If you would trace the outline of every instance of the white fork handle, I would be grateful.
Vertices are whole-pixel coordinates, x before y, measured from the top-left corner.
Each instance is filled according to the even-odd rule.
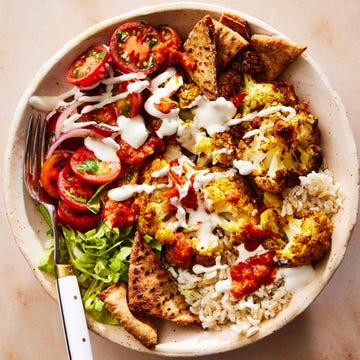
[[[74,360],[92,360],[93,358],[90,340],[85,316],[77,279],[75,275],[71,275],[57,278],[57,285],[61,312],[63,319],[64,331],[66,340],[68,347],[69,359]]]

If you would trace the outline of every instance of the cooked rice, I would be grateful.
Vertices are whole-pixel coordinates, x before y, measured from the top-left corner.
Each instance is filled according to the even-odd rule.
[[[222,256],[222,260],[218,257],[214,266],[195,273],[193,271],[171,268],[170,271],[177,281],[179,289],[183,294],[192,312],[199,315],[203,328],[220,330],[222,326],[229,325],[232,330],[239,334],[249,337],[257,333],[262,321],[273,318],[289,304],[292,295],[285,287],[285,279],[279,275],[272,284],[260,287],[257,291],[240,299],[233,298],[229,291],[218,291],[219,284],[230,279],[230,266],[240,261],[232,255],[225,252]],[[282,210],[283,215],[301,214],[304,210],[322,210],[330,217],[342,207],[342,198],[339,184],[335,183],[330,170],[324,170],[318,173],[313,172],[305,176],[300,177],[300,184],[285,192]]]
[[[333,176],[330,171],[326,169],[318,173],[312,172],[305,176],[300,176],[300,184],[284,192],[284,197],[282,209],[282,216],[289,215],[300,214],[305,210],[320,210],[327,214],[330,217],[336,213],[342,208],[343,197],[342,197],[339,184],[334,182]]]

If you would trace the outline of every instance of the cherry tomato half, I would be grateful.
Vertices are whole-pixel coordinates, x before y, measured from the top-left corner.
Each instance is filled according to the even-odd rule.
[[[57,183],[60,171],[62,170],[69,161],[71,156],[71,152],[63,150],[56,150],[50,157],[46,159],[42,166],[40,180],[41,184],[45,191],[55,198],[59,198],[59,193]]]
[[[93,151],[89,150],[87,147],[83,146],[76,150],[73,154],[70,160],[70,165],[72,170],[77,177],[84,181],[88,183],[97,184],[104,184],[110,182],[119,176],[121,169],[121,165],[119,160],[118,162],[112,161],[102,161],[97,158]]]
[[[65,202],[60,200],[58,204],[57,211],[58,217],[60,221],[63,225],[67,225],[76,230],[83,232],[85,232],[96,227],[98,223],[101,218],[101,214],[95,214],[90,212],[82,211],[78,211],[76,210]]]
[[[175,29],[169,26],[165,25],[161,25],[156,28],[160,35],[160,41],[154,48],[155,56],[161,64],[161,69],[165,69],[170,66],[179,63],[186,69],[191,71],[195,69],[196,65],[195,59],[188,53],[181,51],[182,43],[180,36]]]
[[[67,81],[71,84],[78,87],[83,88],[88,88],[98,83],[102,79],[104,78],[108,71],[108,64],[111,58],[109,53],[106,47],[102,44],[98,44],[89,48],[80,55],[70,66],[67,71],[65,76]]]
[[[60,171],[58,179],[58,187],[60,198],[70,206],[76,210],[83,211],[87,211],[87,203],[94,194],[96,190],[96,186],[84,181],[75,175],[71,168],[70,164],[68,164]]]
[[[175,29],[167,25],[161,25],[156,28],[158,31],[160,35],[161,42],[165,44],[170,47],[173,47],[177,49],[180,49],[182,44],[180,36]]]
[[[116,103],[116,108],[117,116],[122,115],[126,117],[131,118],[135,117],[140,111],[142,107],[143,97],[142,92],[135,92],[129,94],[126,98],[118,100]],[[127,88],[130,82],[123,82],[114,87],[114,94],[119,94],[127,91]]]
[[[120,25],[114,32],[111,38],[109,48],[111,57],[115,65],[124,73],[141,72],[145,74],[149,74],[157,70],[160,65],[153,51],[154,46],[160,41],[160,37],[158,31],[150,25],[139,21],[131,21]]]
[[[106,124],[112,126],[117,126],[117,115],[116,104],[112,103],[106,105],[101,108],[94,110],[84,114],[82,114],[81,119],[84,123],[85,122],[95,121],[97,123],[88,126],[94,129],[105,137],[110,136],[114,131],[110,128],[103,125]]]

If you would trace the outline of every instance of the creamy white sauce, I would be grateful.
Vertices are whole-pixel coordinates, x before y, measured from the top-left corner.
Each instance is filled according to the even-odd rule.
[[[72,130],[80,128],[83,128],[96,123],[95,121],[81,122],[76,122],[81,118],[81,114],[77,113],[75,113],[71,115],[63,121],[60,131],[62,133]]]
[[[68,91],[57,96],[31,96],[29,100],[29,104],[37,110],[39,111],[48,112],[52,111],[60,107],[69,105],[69,103],[64,101],[69,98],[80,94],[80,90],[75,87]]]
[[[296,114],[296,110],[292,107],[288,106],[277,105],[279,106],[273,106],[262,110],[258,112],[256,111],[248,114],[240,118],[235,118],[230,121],[229,121],[228,125],[231,126],[239,124],[242,122],[255,120],[254,119],[257,117],[265,117],[276,113],[284,120],[289,120],[293,118]]]
[[[150,185],[146,184],[136,185],[128,184],[120,187],[115,188],[108,191],[108,197],[113,200],[116,201],[122,201],[126,200],[130,198],[136,194],[141,192],[145,192],[149,194],[153,192],[156,189],[162,188],[166,186],[167,185]]]
[[[159,170],[157,171],[155,171],[151,173],[151,177],[155,178],[159,178],[165,176],[169,173],[170,167],[168,164],[167,166],[165,166]]]
[[[231,282],[232,284],[231,278],[229,278],[224,280],[218,281],[215,285],[215,291],[218,293],[229,293],[231,288]]]
[[[114,162],[121,162],[117,155],[117,151],[121,148],[112,138],[108,137],[103,139],[99,139],[92,137],[86,137],[84,140],[84,144],[89,150],[93,151],[97,158],[103,161]]]
[[[153,79],[150,84],[150,90],[152,94],[147,100],[144,105],[144,108],[147,113],[162,120],[162,123],[156,134],[161,138],[172,135],[176,133],[179,125],[179,116],[180,109],[178,108],[171,109],[169,113],[164,113],[157,109],[156,105],[161,103],[161,99],[169,99],[183,84],[183,77],[177,73],[175,68],[171,67]]]
[[[193,110],[194,116],[194,121],[196,124],[196,128],[201,129],[205,129],[208,134],[212,135],[216,133],[223,132],[227,130],[229,126],[228,124],[231,119],[235,116],[236,112],[236,108],[232,102],[228,101],[222,97],[218,98],[214,101],[210,101],[206,98],[204,96],[200,96]]]
[[[221,257],[219,256],[217,256],[215,261],[215,265],[209,267],[205,267],[205,266],[199,264],[195,264],[192,269],[193,272],[197,275],[202,274],[209,273],[223,269],[226,269],[228,265],[224,264],[223,266],[221,263]]]
[[[240,245],[236,247],[238,254],[237,262],[243,262],[250,257],[257,255],[259,255],[266,252],[262,245],[258,246],[254,251],[249,251],[245,248],[244,244],[240,244]]]
[[[133,83],[128,85],[127,91],[114,95],[113,95],[108,91],[100,95],[91,96],[83,95],[79,97],[79,101],[90,103],[95,103],[92,105],[88,105],[83,108],[81,112],[83,115],[94,110],[99,109],[106,105],[126,98],[132,93],[141,92],[148,87],[149,83],[146,79],[143,81],[139,81],[133,84]]]
[[[234,168],[235,168],[238,170],[239,174],[244,176],[249,175],[251,174],[254,168],[254,167],[253,163],[249,161],[239,160],[234,160],[233,163]]]
[[[311,282],[312,282],[315,276],[315,272],[314,268],[310,265],[296,267],[282,268],[278,269],[278,276],[283,276],[285,281],[285,287],[289,292],[293,293],[293,294],[302,289]]]
[[[104,79],[100,82],[106,85],[110,85],[117,84],[127,81],[136,80],[141,80],[146,79],[146,75],[142,73],[130,73],[126,74],[123,74],[119,76],[114,77],[114,76]]]
[[[134,118],[130,118],[123,116],[119,116],[117,120],[118,130],[120,132],[122,139],[128,143],[132,147],[137,149],[143,145],[147,139],[149,135],[145,125],[144,118],[138,113]]]

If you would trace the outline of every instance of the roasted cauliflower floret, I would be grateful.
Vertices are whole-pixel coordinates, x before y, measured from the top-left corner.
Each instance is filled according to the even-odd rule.
[[[201,92],[199,88],[193,83],[187,84],[187,83],[182,85],[176,94],[177,97],[179,102],[180,108],[182,108],[186,107],[192,103],[197,97],[201,95]]]
[[[170,205],[168,200],[163,198],[163,200],[157,203],[157,197],[160,198],[159,193],[154,196],[143,193],[138,196],[138,200],[140,209],[139,215],[137,221],[137,230],[144,234],[152,236],[158,241],[163,244],[171,244],[174,239],[174,232],[169,223],[170,218],[175,215],[169,210]]]
[[[257,82],[249,75],[245,73],[244,80],[244,86],[243,90],[246,94],[243,101],[243,109],[242,113],[245,115],[254,111],[261,109],[265,106],[273,103],[280,104],[288,106],[292,106],[297,104],[298,100],[294,90],[293,85],[286,82],[271,82],[267,83],[263,82]]]
[[[251,162],[253,165],[252,175],[257,186],[264,191],[275,193],[279,193],[286,188],[297,185],[299,176],[305,176],[312,171],[317,171],[321,167],[322,161],[321,149],[319,145],[320,141],[320,135],[317,118],[307,111],[307,104],[302,103],[293,108],[279,106],[279,111],[270,112],[269,116],[257,117],[250,121],[244,121],[243,126],[245,130],[245,134],[239,142],[238,149],[238,157],[243,160]],[[292,108],[293,114],[289,114]],[[271,107],[276,110],[277,107]]]
[[[198,156],[197,165],[200,166],[206,166],[210,164],[215,165],[228,166],[232,166],[233,161],[236,156],[236,146],[235,142],[233,138],[229,132],[225,132],[221,133],[216,133],[210,136],[205,135],[196,143],[195,148],[195,154],[200,155]]]
[[[145,234],[155,237],[160,243],[172,243],[173,239],[173,231],[168,222],[174,215],[174,211],[171,206],[169,198],[167,195],[168,188],[166,187],[156,189],[149,194],[145,192],[140,193],[137,197],[137,202],[139,205],[139,215],[137,221],[137,230],[144,234]],[[145,166],[140,178],[141,182],[150,185],[158,185],[162,184],[166,185],[168,181],[167,171],[168,163],[165,159],[158,158]]]
[[[205,188],[204,194],[205,200],[208,205],[208,210],[217,214],[223,219],[221,226],[221,231],[224,231],[229,237],[231,242],[238,244],[242,242],[242,236],[243,226],[249,223],[258,224],[259,214],[259,204],[256,197],[246,179],[239,175],[231,177],[221,177],[210,182]]]
[[[270,208],[261,213],[260,218],[260,224],[263,229],[271,232],[273,235],[265,239],[262,244],[266,249],[274,251],[282,264],[289,266],[301,266],[316,263],[330,249],[333,226],[331,221],[326,214],[318,210],[309,210],[305,211],[302,217],[297,218],[293,216],[281,216],[281,210],[277,208]]]

